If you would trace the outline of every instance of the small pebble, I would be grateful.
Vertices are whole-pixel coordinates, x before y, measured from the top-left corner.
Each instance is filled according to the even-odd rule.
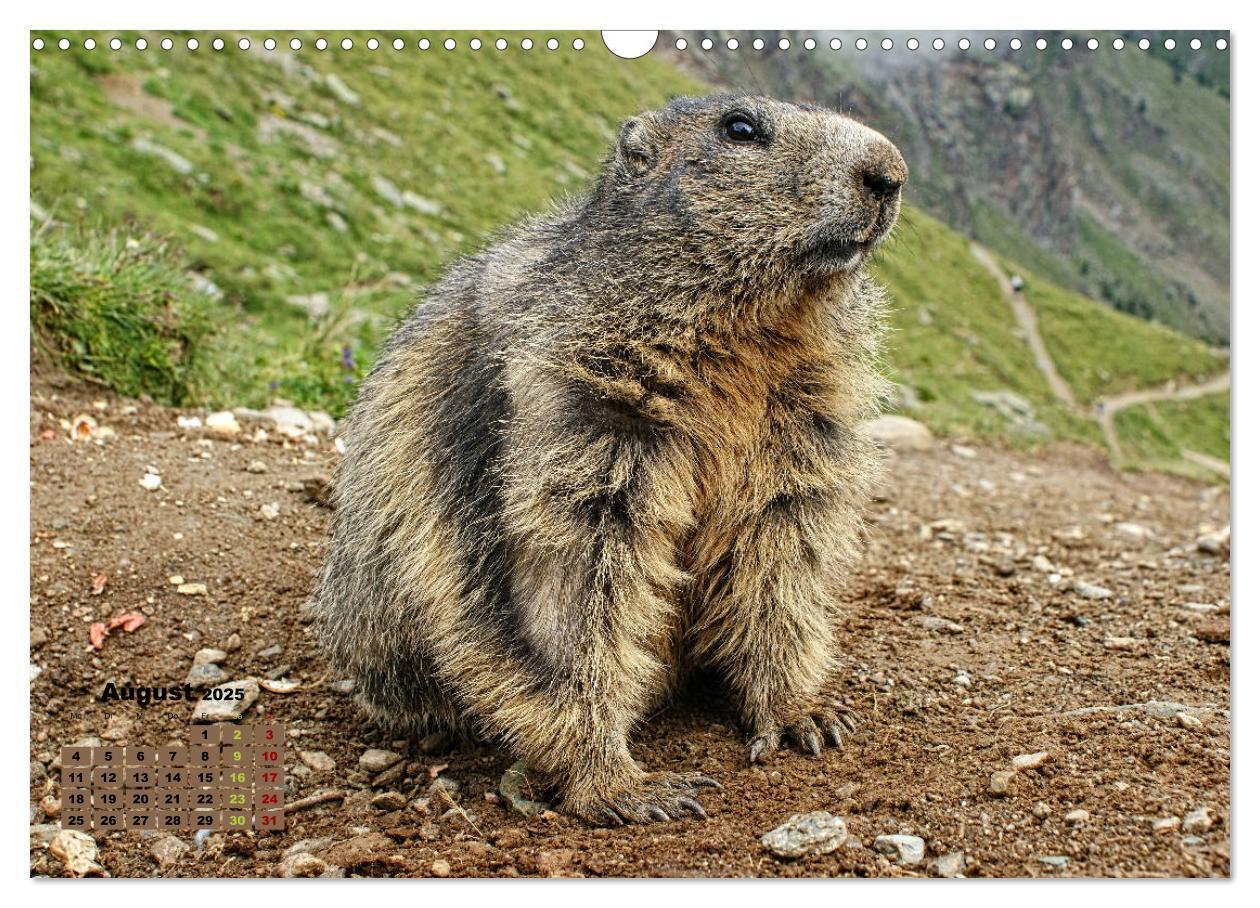
[[[358,763],[360,768],[368,772],[379,772],[391,767],[403,758],[400,754],[381,749],[372,748],[365,751],[360,757]]]
[[[833,852],[843,844],[848,835],[845,821],[823,810],[809,813],[792,815],[786,822],[762,836],[760,842],[768,851],[780,858],[793,859],[808,855],[818,855]]]
[[[1214,824],[1213,812],[1209,807],[1201,806],[1190,811],[1183,817],[1181,827],[1182,831],[1189,834],[1198,834],[1208,831]]]
[[[1017,770],[1025,770],[1038,768],[1046,763],[1051,755],[1045,751],[1033,753],[1017,755],[1012,760],[1013,767]]]
[[[439,859],[432,862],[431,869],[434,876],[444,878],[449,876],[451,872],[450,863],[443,859]]]
[[[989,793],[996,796],[1005,796],[1010,793],[1010,789],[1016,774],[1015,770],[1003,770],[994,772],[990,777],[989,786]]]
[[[925,843],[923,839],[912,835],[896,834],[878,836],[874,841],[872,847],[874,851],[894,858],[899,865],[906,866],[915,866],[923,860],[925,849]]]
[[[1064,817],[1065,821],[1071,825],[1083,825],[1088,823],[1090,819],[1090,814],[1086,809],[1079,808],[1068,812]]]

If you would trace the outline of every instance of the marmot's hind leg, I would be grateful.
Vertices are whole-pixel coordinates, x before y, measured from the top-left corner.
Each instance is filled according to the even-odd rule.
[[[423,737],[436,733],[448,734],[454,743],[471,743],[479,739],[472,724],[467,721],[453,699],[432,677],[420,672],[408,671],[406,678],[376,669],[361,669],[356,676],[356,699],[373,724],[389,732],[405,736]]]

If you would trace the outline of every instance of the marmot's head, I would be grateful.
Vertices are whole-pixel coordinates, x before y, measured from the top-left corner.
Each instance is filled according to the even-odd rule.
[[[726,274],[731,290],[759,292],[793,286],[799,278],[822,279],[853,273],[894,226],[900,207],[900,191],[909,173],[899,150],[880,133],[826,109],[752,96],[716,96],[698,99],[679,99],[659,111],[644,113],[625,122],[595,197],[605,211],[615,211],[637,235],[645,230],[674,245],[680,268],[695,264],[720,281]]]

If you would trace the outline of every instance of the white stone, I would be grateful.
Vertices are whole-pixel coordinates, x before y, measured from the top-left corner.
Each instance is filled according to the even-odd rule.
[[[899,450],[927,450],[932,447],[933,435],[925,425],[908,417],[893,415],[883,415],[861,425],[861,431],[883,446]]]

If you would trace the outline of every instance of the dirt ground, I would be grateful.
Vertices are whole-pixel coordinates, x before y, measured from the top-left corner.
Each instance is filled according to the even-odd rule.
[[[293,693],[264,692],[246,722],[272,716],[288,725],[288,802],[327,790],[348,796],[291,813],[283,834],[216,834],[159,865],[151,836],[97,833],[100,865],[112,876],[275,876],[290,848],[317,854],[331,873],[370,876],[845,876],[934,875],[936,857],[961,851],[967,876],[1217,876],[1230,874],[1230,571],[1228,554],[1200,551],[1196,538],[1229,522],[1228,490],[1157,475],[1118,475],[1097,451],[1061,446],[1030,453],[945,443],[893,457],[886,493],[870,506],[870,545],[848,588],[843,670],[834,692],[865,719],[843,748],[815,758],[784,750],[767,767],[748,766],[745,736],[717,685],[699,681],[676,704],[645,722],[632,747],[647,768],[704,771],[726,787],[703,797],[710,819],[596,830],[550,812],[526,819],[495,793],[513,757],[495,748],[457,751],[385,740],[358,717],[340,679],[326,675],[300,611],[324,552],[329,513],[304,490],[304,480],[327,475],[338,457],[331,442],[254,441],[250,422],[235,440],[177,426],[178,413],[54,377],[36,376],[30,406],[31,520],[31,873],[61,875],[40,799],[57,792],[58,748],[93,736],[122,744],[185,741],[192,711],[186,702],[139,708],[97,701],[106,681],[162,686],[182,683],[197,650],[241,641],[223,663],[231,678],[284,678],[300,683]],[[844,818],[849,839],[832,853],[782,861],[758,840],[793,814],[819,810]],[[908,833],[926,840],[925,861],[906,867],[871,849],[876,835]],[[139,609],[148,620],[134,632],[115,630],[96,651],[89,643],[89,624]],[[61,422],[84,412],[115,432],[114,437],[71,443]],[[1004,796],[990,792],[992,774],[1012,768],[1012,757],[1045,751],[1043,765],[1015,773]],[[358,758],[371,746],[405,752],[407,759],[381,774],[362,771]],[[436,777],[458,784],[451,804],[438,794],[416,810]],[[336,767],[311,770],[298,751],[326,753]],[[207,586],[207,596],[179,594],[174,576]],[[139,484],[150,466],[163,480],[156,492]],[[1112,592],[1090,599],[1078,581]]]

